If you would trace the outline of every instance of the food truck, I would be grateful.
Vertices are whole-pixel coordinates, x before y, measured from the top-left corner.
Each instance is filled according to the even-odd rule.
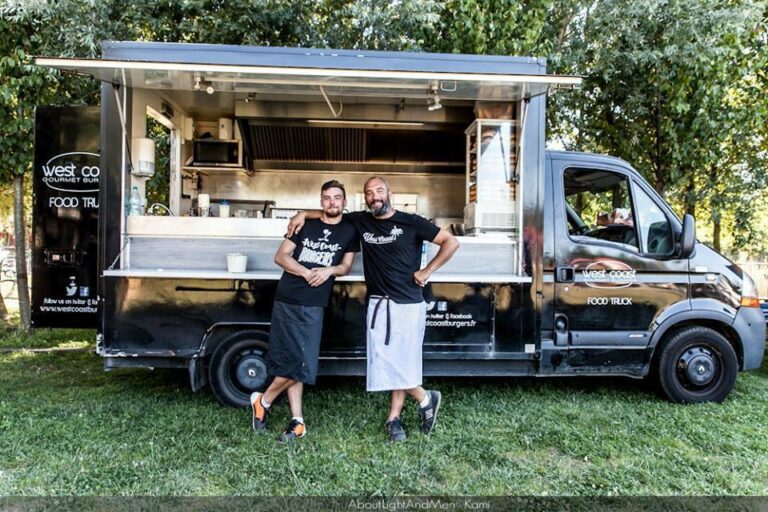
[[[267,386],[270,316],[280,270],[272,260],[290,218],[297,210],[318,208],[320,184],[335,178],[346,185],[349,211],[366,209],[361,186],[371,175],[384,176],[391,185],[396,209],[421,215],[458,236],[462,247],[426,286],[427,327],[424,343],[424,373],[428,376],[620,376],[657,379],[668,399],[683,403],[725,400],[739,371],[759,368],[764,353],[765,323],[752,279],[737,266],[695,239],[693,217],[680,219],[629,163],[606,156],[545,149],[545,100],[557,90],[579,86],[580,77],[548,75],[544,58],[137,42],[104,42],[98,59],[37,58],[38,65],[89,75],[101,81],[101,109],[37,109],[33,325],[96,325],[96,349],[106,368],[186,368],[194,391],[209,385],[222,404],[245,406],[252,391]],[[365,286],[360,255],[348,275],[337,279],[325,320],[320,363],[320,375],[363,375],[365,371]],[[167,149],[163,164],[148,130],[148,117],[167,129]],[[150,182],[163,168],[165,200],[146,205]],[[432,258],[438,247],[425,243],[422,261]]]

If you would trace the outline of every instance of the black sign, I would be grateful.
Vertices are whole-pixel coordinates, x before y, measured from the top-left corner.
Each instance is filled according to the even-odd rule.
[[[37,107],[35,117],[35,158],[33,174],[34,205],[33,209],[32,296],[32,325],[36,327],[96,327],[98,298],[97,293],[97,242],[100,160],[100,112],[98,107]]]

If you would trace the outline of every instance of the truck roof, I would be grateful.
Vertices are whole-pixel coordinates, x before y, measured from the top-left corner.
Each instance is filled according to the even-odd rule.
[[[545,150],[546,158],[555,160],[562,159],[574,160],[578,161],[580,160],[592,162],[602,162],[615,164],[619,164],[627,169],[634,170],[625,160],[615,157],[601,154],[585,152],[554,150]]]
[[[142,62],[161,62],[232,65],[294,67],[301,68],[381,70],[386,71],[409,71],[513,75],[517,74],[538,75],[546,74],[546,59],[539,57],[520,57],[489,55],[478,55],[393,51],[352,50],[207,44],[123,41],[103,41],[101,58]]]

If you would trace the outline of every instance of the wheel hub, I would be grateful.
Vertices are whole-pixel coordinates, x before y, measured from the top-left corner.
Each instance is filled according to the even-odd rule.
[[[704,386],[712,382],[719,370],[719,364],[718,360],[711,350],[701,346],[689,348],[683,353],[678,360],[678,370],[687,381],[697,386]]]
[[[235,376],[238,386],[247,390],[254,390],[264,385],[267,379],[267,369],[264,360],[260,354],[248,354],[241,358],[237,363],[235,367]]]

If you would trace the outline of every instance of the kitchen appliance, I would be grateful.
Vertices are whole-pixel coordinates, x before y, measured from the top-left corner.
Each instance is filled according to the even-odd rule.
[[[235,168],[242,167],[242,142],[237,140],[207,138],[209,139],[195,139],[193,142],[193,156],[192,165],[200,167],[231,167]]]

